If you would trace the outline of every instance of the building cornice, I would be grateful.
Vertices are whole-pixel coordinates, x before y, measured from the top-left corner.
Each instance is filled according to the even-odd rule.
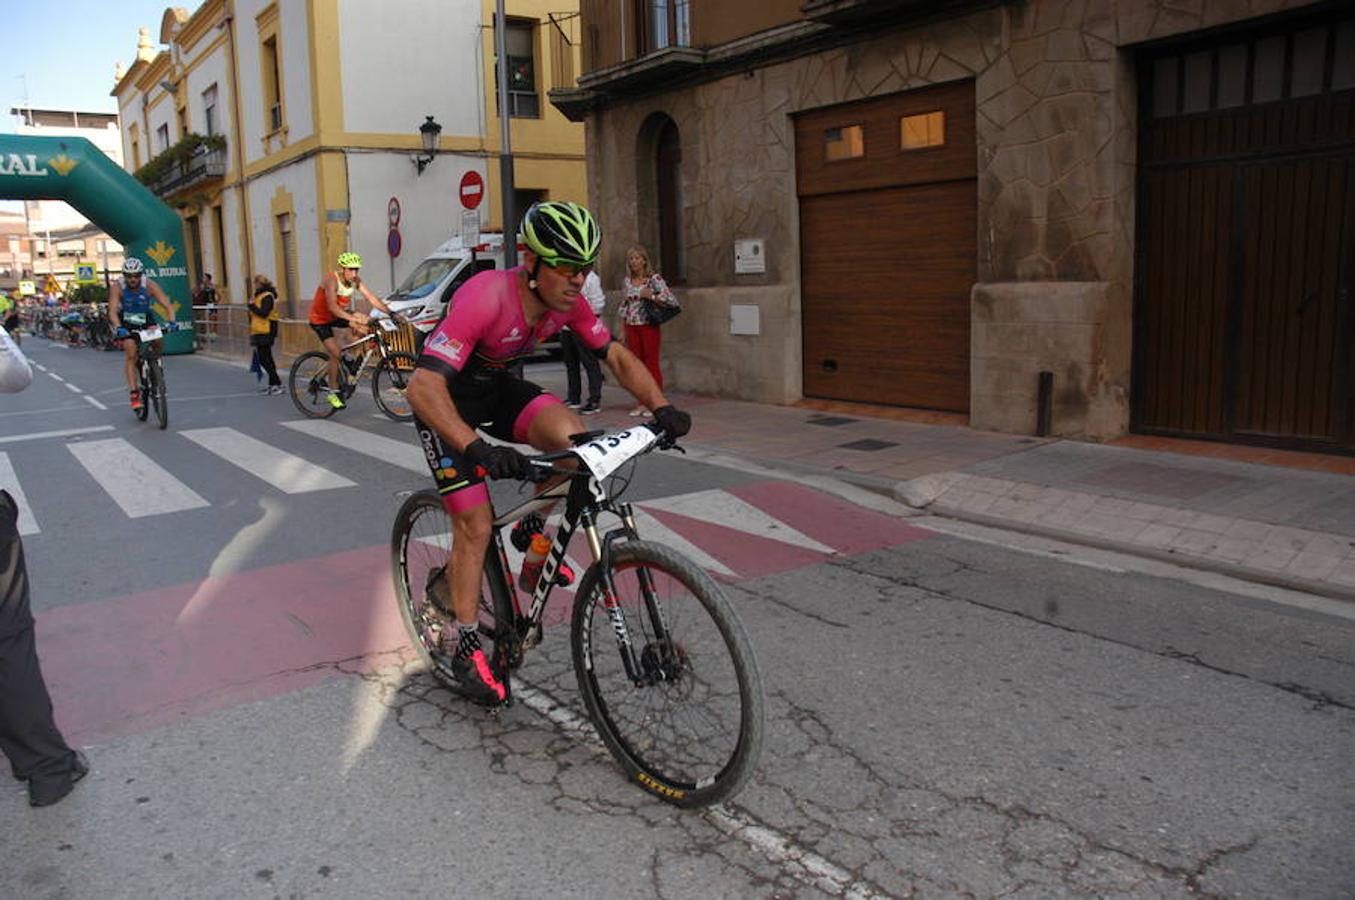
[[[808,55],[890,31],[955,17],[983,8],[999,5],[1003,0],[811,0],[801,7],[806,19],[771,28],[711,48],[669,47],[579,76],[577,87],[550,90],[550,102],[572,121],[583,121],[589,112],[618,101],[715,81],[739,72]]]
[[[120,95],[128,88],[134,85],[140,78],[142,72],[147,65],[143,60],[137,59],[118,82],[114,86],[109,95],[120,99]]]
[[[184,52],[189,52],[211,29],[219,23],[224,10],[224,0],[209,0],[194,12],[187,22],[183,23],[176,37],[176,42]]]
[[[157,86],[160,80],[167,79],[171,73],[172,67],[169,51],[160,51],[136,82],[136,87],[144,94],[148,94],[151,88]]]

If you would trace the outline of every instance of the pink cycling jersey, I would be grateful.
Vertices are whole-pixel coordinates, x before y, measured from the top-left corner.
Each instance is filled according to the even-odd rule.
[[[425,342],[419,365],[439,371],[450,379],[459,373],[475,370],[505,370],[531,353],[539,341],[549,338],[567,326],[592,350],[601,350],[611,341],[611,333],[593,312],[585,297],[579,292],[568,312],[546,311],[531,328],[527,325],[518,295],[517,278],[523,267],[506,270],[487,270],[473,276],[453,295],[450,311]]]

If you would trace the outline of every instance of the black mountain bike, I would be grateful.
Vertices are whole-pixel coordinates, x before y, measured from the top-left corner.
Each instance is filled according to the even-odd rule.
[[[371,331],[363,337],[343,346],[340,360],[338,394],[346,402],[356,391],[360,378],[369,370],[374,401],[383,414],[396,421],[413,421],[413,411],[405,395],[417,358],[409,353],[390,349],[388,334],[398,331],[399,326],[389,318],[373,314]],[[328,352],[321,350],[304,353],[293,362],[289,376],[289,388],[294,404],[303,415],[313,418],[326,418],[333,415],[337,408],[329,400],[328,367]],[[365,346],[356,356],[352,351]]]
[[[168,424],[168,410],[167,389],[160,349],[160,342],[164,331],[177,330],[177,324],[170,322],[160,326],[136,314],[129,314],[123,317],[124,324],[129,328],[130,339],[137,340],[137,366],[141,406],[134,411],[139,421],[146,421],[153,407],[159,428],[164,431]]]
[[[485,559],[479,618],[482,643],[511,705],[513,692],[510,675],[543,637],[543,612],[571,538],[582,527],[593,560],[578,583],[570,624],[573,665],[587,711],[603,742],[630,777],[659,798],[681,807],[705,806],[732,796],[744,786],[759,759],[764,727],[764,694],[752,646],[722,589],[699,565],[668,546],[638,539],[633,508],[617,499],[633,477],[635,458],[652,450],[674,446],[657,426],[644,424],[608,436],[597,430],[573,436],[575,448],[529,458],[546,474],[560,473],[543,491],[495,519],[493,537]],[[411,494],[398,512],[391,541],[395,592],[412,645],[439,680],[455,690],[441,641],[444,630],[455,628],[445,573],[452,539],[452,522],[436,492],[429,490]],[[564,498],[566,510],[524,612],[514,587],[502,529]],[[600,531],[604,515],[620,520],[610,531]],[[558,466],[567,457],[577,461],[577,468]]]

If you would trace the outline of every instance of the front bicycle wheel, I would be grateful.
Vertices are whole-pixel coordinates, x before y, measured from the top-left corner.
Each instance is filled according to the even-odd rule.
[[[320,351],[310,351],[298,357],[291,367],[289,375],[289,390],[295,406],[304,415],[311,418],[327,418],[335,413],[335,408],[329,401],[328,368],[328,353]]]
[[[744,786],[757,764],[763,739],[764,698],[757,664],[748,638],[719,586],[697,564],[668,547],[647,541],[630,541],[615,547],[606,578],[598,565],[589,568],[576,594],[571,631],[574,668],[588,712],[606,746],[631,777],[656,796],[679,807],[705,806],[730,797]],[[619,623],[624,622],[637,664],[634,671],[628,672],[617,642]]]
[[[151,389],[149,370],[149,361],[143,357],[138,362],[140,405],[134,412],[138,420],[143,422],[147,420],[150,411],[151,399],[150,393]]]
[[[409,380],[413,373],[417,360],[412,354],[401,352],[392,352],[376,369],[372,378],[372,388],[374,401],[384,414],[395,421],[413,421],[413,412],[406,395]]]
[[[151,394],[159,428],[165,430],[168,424],[168,412],[167,389],[162,361],[158,357],[149,364],[151,387]]]
[[[452,522],[437,492],[426,490],[413,493],[405,500],[397,514],[391,538],[392,572],[397,603],[412,646],[423,662],[442,682],[449,683],[448,659],[442,653],[442,635],[455,627],[447,573],[452,542]],[[500,640],[500,618],[495,612],[493,596],[487,583],[482,585],[479,607],[479,627],[486,655],[493,659]]]

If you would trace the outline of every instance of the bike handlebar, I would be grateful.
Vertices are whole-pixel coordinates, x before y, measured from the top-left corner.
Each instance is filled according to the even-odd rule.
[[[574,447],[525,457],[532,469],[527,476],[508,480],[529,481],[533,483],[542,483],[557,474],[572,475],[577,474],[578,470],[559,466],[554,463],[576,456],[576,448],[606,434],[603,430],[594,430],[571,435],[570,439],[574,442]],[[654,449],[664,450],[671,449],[686,453],[675,438],[671,438],[666,431],[654,422],[641,422],[637,427],[647,428],[660,438],[645,453],[650,452]],[[488,473],[483,466],[477,466],[475,470],[478,477],[486,478]]]

